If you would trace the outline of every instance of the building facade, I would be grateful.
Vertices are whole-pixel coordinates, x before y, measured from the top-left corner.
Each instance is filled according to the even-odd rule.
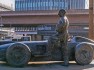
[[[48,37],[56,33],[55,30],[56,25],[59,19],[58,15],[58,11],[54,11],[50,10],[52,11],[12,11],[4,12],[0,12],[0,15],[2,15],[2,22],[0,19],[0,24],[2,23],[4,25],[3,28],[11,28],[13,29],[15,34],[22,35],[31,36],[31,40],[44,40],[50,38]],[[66,10],[67,12],[67,16],[69,20],[70,24],[69,29],[69,34],[74,36],[78,35],[76,36],[83,36],[88,37],[88,25],[89,21],[88,16],[89,15],[88,10]]]
[[[0,14],[0,39],[4,36],[8,34],[8,32],[7,31],[3,31],[2,26],[3,26],[2,21],[2,16]],[[1,3],[0,4],[0,11],[12,11],[14,10],[10,7]]]
[[[1,12],[0,14],[2,15],[2,19],[0,23],[1,23],[5,26],[2,27],[9,28],[13,28],[16,35],[17,34],[22,35],[24,34],[28,36],[31,36],[31,40],[44,40],[50,38],[48,37],[56,33],[55,30],[56,25],[59,19],[58,14],[59,9],[63,8],[66,9],[69,21],[71,26],[69,27],[69,31],[71,35],[77,35],[84,36],[88,36],[87,31],[89,31],[84,28],[88,27],[88,10],[85,10],[85,3],[84,1],[86,0],[15,0],[15,11],[9,12]],[[79,10],[79,9],[83,9],[84,10]]]
[[[15,0],[15,11],[20,11],[33,10],[58,10],[63,8],[64,9],[68,9],[66,10],[73,9],[85,9],[85,1],[87,0]]]

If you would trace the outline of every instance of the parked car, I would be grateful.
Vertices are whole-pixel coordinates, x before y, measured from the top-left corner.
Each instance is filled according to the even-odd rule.
[[[2,45],[0,42],[0,61],[6,61],[9,65],[18,67],[22,66],[26,66],[24,65],[28,64],[29,61],[37,61],[35,62],[40,61],[60,61],[64,58],[62,58],[62,54],[60,50],[60,47],[58,46],[51,48],[51,45],[50,47],[50,51],[49,49],[49,45],[48,47],[49,43],[47,39],[46,41],[31,41],[15,42],[11,42],[6,44],[5,41]],[[86,65],[91,63],[92,62],[94,53],[93,54],[94,50],[94,41],[90,39],[83,37],[78,36],[74,36],[68,43],[69,51],[69,60],[71,61],[75,61],[79,64],[82,65]],[[51,53],[51,54],[48,53],[48,49]]]

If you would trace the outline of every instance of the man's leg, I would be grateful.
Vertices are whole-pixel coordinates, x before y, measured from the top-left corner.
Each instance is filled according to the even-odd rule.
[[[69,65],[69,55],[68,51],[69,53],[67,42],[67,37],[65,35],[65,37],[61,43],[62,53],[63,53],[62,56],[63,54],[64,64],[62,65],[67,66]]]
[[[65,46],[63,46],[63,56],[64,62],[64,66],[68,66],[69,64],[69,58],[68,49],[67,45]]]

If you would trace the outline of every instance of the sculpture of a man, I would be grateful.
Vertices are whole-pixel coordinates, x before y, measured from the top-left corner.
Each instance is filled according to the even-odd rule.
[[[68,30],[69,22],[65,14],[66,14],[66,11],[63,9],[61,9],[58,14],[60,18],[60,19],[56,26],[56,29],[59,41],[60,41],[61,50],[62,52],[62,56],[64,60],[64,61],[63,65],[66,66],[68,66],[69,62],[68,48],[67,44],[68,38]]]

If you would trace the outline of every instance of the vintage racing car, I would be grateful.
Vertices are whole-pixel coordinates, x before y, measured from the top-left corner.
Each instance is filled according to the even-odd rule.
[[[2,40],[2,44],[0,41],[0,61],[6,61],[9,65],[18,67],[22,66],[26,66],[24,65],[28,64],[29,61],[33,61],[31,62],[36,61],[59,61],[63,60],[62,58],[62,54],[60,50],[60,47],[59,46],[53,47],[51,49],[51,45],[50,47],[50,51],[49,49],[49,45],[48,47],[49,43],[47,39],[46,41],[29,41],[17,42],[9,41],[11,42],[5,41],[7,42],[3,41]],[[92,62],[94,53],[94,41],[90,39],[83,37],[78,36],[74,36],[68,43],[69,51],[69,59],[70,61],[74,61],[74,60],[78,63],[76,64],[85,65],[90,64]],[[48,53],[48,49],[51,53],[51,54]]]

